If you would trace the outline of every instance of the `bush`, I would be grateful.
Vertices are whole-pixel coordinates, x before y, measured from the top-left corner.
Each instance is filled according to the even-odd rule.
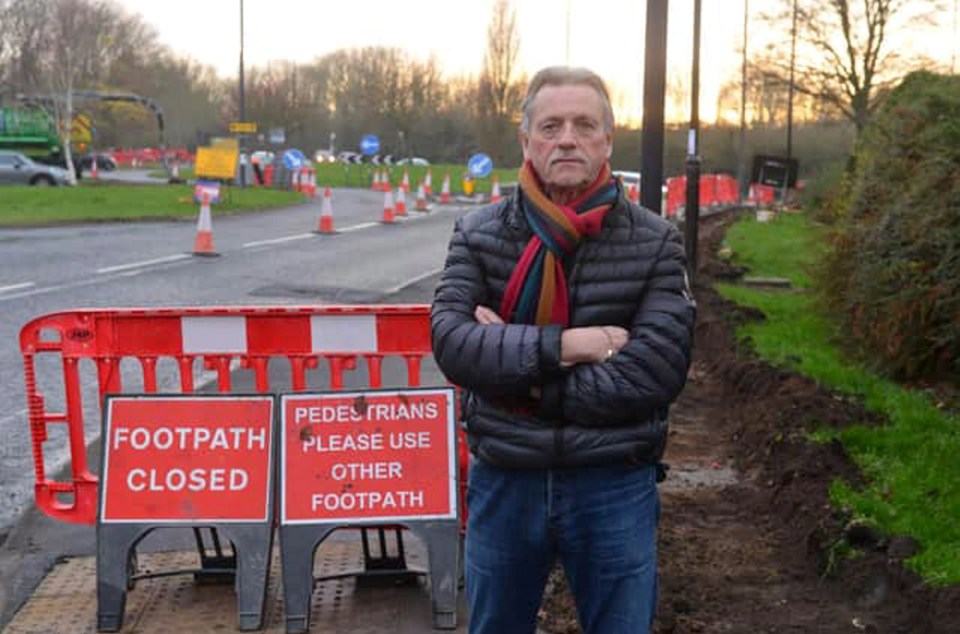
[[[801,192],[800,199],[801,204],[812,220],[827,224],[833,224],[839,219],[845,198],[845,193],[849,185],[849,178],[847,174],[847,161],[836,161],[817,167]]]
[[[898,378],[953,379],[960,377],[960,77],[914,72],[889,94],[859,142],[849,191],[833,237],[833,248],[822,267],[820,285],[824,290],[826,306],[841,316],[843,335],[857,353]]]

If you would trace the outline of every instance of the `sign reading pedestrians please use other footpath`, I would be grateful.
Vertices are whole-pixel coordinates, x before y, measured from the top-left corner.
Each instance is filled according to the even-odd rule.
[[[112,396],[107,399],[104,438],[104,461],[101,494],[101,522],[141,522],[155,524],[170,522],[263,522],[268,520],[272,477],[272,439],[274,399],[270,396],[153,396]]]
[[[456,515],[456,463],[453,388],[437,388],[317,394],[290,394],[281,397],[281,524],[300,524],[338,521],[344,523],[377,520],[454,519]]]

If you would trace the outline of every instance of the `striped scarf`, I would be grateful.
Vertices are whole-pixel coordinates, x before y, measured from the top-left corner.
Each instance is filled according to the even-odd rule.
[[[573,253],[585,235],[594,235],[599,232],[605,215],[613,206],[619,195],[618,187],[608,165],[604,166],[598,177],[580,197],[563,206],[553,203],[544,192],[530,162],[525,162],[519,173],[519,185],[522,193],[520,204],[533,234],[508,281],[499,313],[508,323],[569,325],[569,299],[564,261],[569,254]]]

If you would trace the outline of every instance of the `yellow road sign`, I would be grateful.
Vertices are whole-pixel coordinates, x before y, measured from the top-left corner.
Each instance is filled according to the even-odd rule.
[[[90,143],[92,140],[92,123],[89,116],[82,114],[77,114],[73,119],[71,123],[70,139],[74,143]]]
[[[222,179],[231,179],[235,176],[238,154],[236,149],[228,147],[201,147],[197,149],[195,169],[195,176]]]
[[[254,122],[231,122],[229,125],[229,131],[232,133],[245,133],[252,134],[257,132],[257,124]]]

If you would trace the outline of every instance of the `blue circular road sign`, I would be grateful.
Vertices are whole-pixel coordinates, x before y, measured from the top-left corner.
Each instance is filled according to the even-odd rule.
[[[491,174],[493,167],[493,161],[487,154],[479,153],[470,157],[467,166],[469,173],[478,178],[485,178]]]
[[[287,169],[296,169],[305,166],[307,162],[306,156],[298,149],[292,148],[294,149],[289,149],[282,154],[282,162]]]
[[[360,151],[365,155],[370,156],[378,153],[380,149],[380,142],[378,137],[373,134],[369,134],[362,137],[360,144]]]

